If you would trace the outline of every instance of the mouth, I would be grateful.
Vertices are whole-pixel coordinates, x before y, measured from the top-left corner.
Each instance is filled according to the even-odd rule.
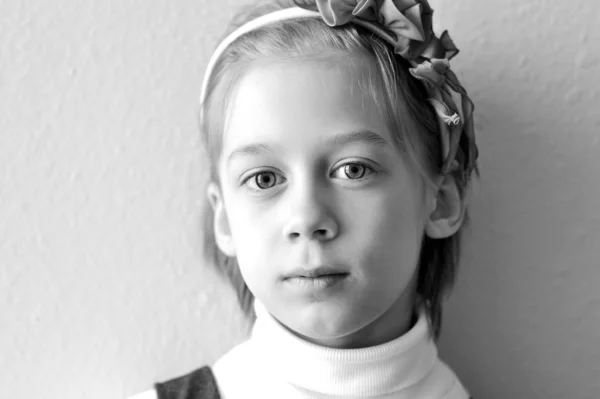
[[[338,268],[322,267],[308,269],[302,268],[294,270],[284,278],[285,284],[295,291],[300,293],[314,295],[318,292],[322,294],[327,293],[332,294],[345,286],[344,282],[348,280],[350,273]]]
[[[297,268],[293,270],[288,274],[284,278],[284,280],[296,278],[305,279],[315,279],[328,277],[331,278],[336,278],[343,277],[349,275],[349,273],[340,268],[325,266],[320,266],[315,268]]]

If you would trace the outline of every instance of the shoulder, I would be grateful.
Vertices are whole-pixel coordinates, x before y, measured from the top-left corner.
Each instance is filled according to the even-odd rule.
[[[156,390],[152,389],[137,394],[126,399],[158,399],[157,395]]]
[[[140,393],[128,399],[186,399],[191,398],[216,399],[220,399],[219,391],[211,367],[204,366],[189,373],[163,382],[154,383],[154,389]]]
[[[440,380],[446,380],[449,387],[450,387],[446,393],[445,398],[450,399],[472,399],[469,393],[456,374],[450,367],[447,363],[439,359],[438,358],[437,371],[437,375]]]

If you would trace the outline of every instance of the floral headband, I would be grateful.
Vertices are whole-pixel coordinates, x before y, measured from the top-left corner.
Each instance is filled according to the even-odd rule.
[[[351,23],[365,27],[379,36],[394,47],[394,52],[408,61],[413,66],[409,70],[411,75],[423,82],[427,90],[429,101],[437,113],[444,159],[442,173],[446,174],[456,166],[455,158],[462,138],[467,143],[464,152],[464,173],[468,176],[476,166],[478,151],[475,141],[473,115],[474,106],[455,74],[450,69],[449,60],[459,52],[446,30],[438,39],[432,29],[432,19],[433,11],[426,0],[315,0],[294,0],[297,6],[273,12],[248,22],[226,37],[215,50],[206,70],[202,87],[200,101],[202,106],[206,97],[207,86],[218,58],[234,40],[251,31],[278,21],[302,18],[320,18],[331,27],[340,26]],[[202,108],[200,115],[202,120],[203,114]]]

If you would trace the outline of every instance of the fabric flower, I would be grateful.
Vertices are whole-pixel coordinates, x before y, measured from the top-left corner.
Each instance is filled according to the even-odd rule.
[[[475,161],[478,155],[478,151],[475,142],[473,118],[474,105],[452,70],[447,59],[433,59],[422,62],[415,67],[409,69],[410,73],[425,84],[430,97],[430,101],[434,107],[440,120],[445,122],[448,127],[440,126],[445,156],[449,161],[453,160],[459,148],[461,139],[464,135],[466,146],[463,150],[465,158],[465,168],[470,172],[475,166]]]

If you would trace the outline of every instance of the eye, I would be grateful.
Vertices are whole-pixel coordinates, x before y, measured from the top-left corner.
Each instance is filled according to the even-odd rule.
[[[253,191],[266,190],[271,188],[282,181],[284,179],[280,175],[272,171],[260,171],[253,174],[244,179],[241,185],[245,185],[249,189]]]
[[[363,178],[369,175],[374,172],[374,169],[367,165],[363,163],[357,162],[350,162],[342,165],[334,171],[333,176],[339,178],[353,180],[358,180]],[[339,176],[341,171],[346,177]]]

